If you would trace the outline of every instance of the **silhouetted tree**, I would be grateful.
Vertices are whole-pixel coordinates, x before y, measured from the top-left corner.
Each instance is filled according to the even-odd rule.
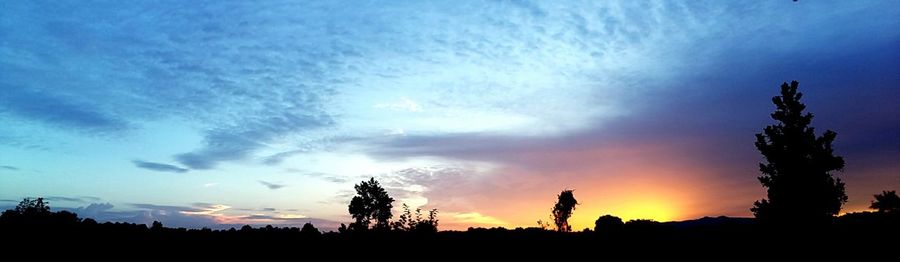
[[[356,221],[349,226],[353,230],[367,230],[373,219],[375,220],[375,225],[371,228],[375,229],[388,230],[390,225],[389,221],[392,217],[391,209],[394,199],[389,196],[384,188],[373,178],[368,181],[364,181],[354,186],[357,193],[352,199],[349,205],[349,212]]]
[[[158,221],[153,221],[152,225],[150,229],[150,230],[155,231],[160,231],[164,228],[162,223]]]
[[[781,84],[781,95],[772,98],[777,110],[770,116],[779,123],[767,126],[762,134],[757,134],[755,145],[765,159],[765,163],[760,163],[759,167],[762,174],[758,179],[767,190],[767,198],[755,202],[751,210],[756,217],[765,221],[796,222],[824,222],[829,220],[840,211],[841,207],[847,200],[843,182],[833,177],[831,171],[841,171],[844,165],[843,157],[833,155],[832,143],[837,134],[829,129],[820,137],[816,136],[814,128],[810,126],[813,114],[803,112],[806,106],[800,102],[803,93],[797,92],[798,82],[793,80],[790,85],[786,83]]]
[[[568,220],[571,216],[578,203],[573,194],[573,190],[567,190],[562,191],[558,196],[558,200],[552,210],[552,216],[558,232],[570,232],[572,227],[568,224]]]
[[[892,191],[883,191],[882,194],[878,194],[874,195],[875,200],[872,201],[870,208],[878,210],[878,212],[895,212],[900,211],[900,198],[893,189]]]
[[[301,234],[312,235],[320,235],[321,233],[312,223],[308,222],[302,226],[302,227],[300,231]]]
[[[46,215],[50,214],[50,210],[49,203],[45,203],[43,198],[38,198],[34,199],[28,198],[24,198],[16,207],[14,210],[19,213],[25,215]]]
[[[605,215],[598,218],[595,222],[595,226],[594,231],[598,233],[610,234],[614,234],[621,233],[624,228],[624,223],[622,219],[618,217],[610,215]]]

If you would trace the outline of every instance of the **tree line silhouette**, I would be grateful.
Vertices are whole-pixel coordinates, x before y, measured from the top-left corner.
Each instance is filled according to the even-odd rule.
[[[843,157],[835,155],[832,145],[837,134],[829,129],[819,136],[811,125],[813,114],[804,111],[806,106],[802,103],[797,81],[781,84],[780,95],[772,98],[776,110],[770,115],[777,123],[765,127],[762,133],[756,135],[755,146],[765,160],[759,164],[760,175],[758,179],[767,192],[766,198],[756,201],[751,208],[754,218],[707,217],[695,220],[668,222],[639,219],[627,221],[612,215],[603,215],[596,219],[594,228],[574,233],[568,221],[579,204],[572,189],[561,190],[550,212],[552,224],[539,220],[538,227],[509,229],[501,228],[470,228],[465,231],[438,231],[438,209],[433,209],[424,214],[421,209],[412,210],[405,203],[397,220],[393,221],[393,199],[374,177],[355,185],[356,195],[349,201],[348,212],[354,220],[349,225],[341,224],[337,232],[320,232],[311,222],[299,227],[255,227],[247,225],[226,230],[167,228],[157,220],[150,225],[106,222],[100,223],[90,218],[79,218],[77,214],[67,211],[52,212],[44,198],[25,198],[13,209],[4,211],[0,217],[0,236],[21,240],[77,242],[86,239],[108,243],[197,243],[228,245],[238,243],[250,246],[280,246],[298,242],[315,246],[340,245],[349,241],[355,243],[402,243],[415,246],[425,243],[459,244],[466,243],[473,248],[485,248],[481,244],[497,241],[520,244],[551,245],[644,243],[648,241],[662,241],[719,245],[723,239],[745,243],[801,232],[807,236],[824,236],[847,239],[871,238],[900,233],[900,199],[894,190],[875,195],[870,207],[878,212],[858,212],[837,216],[848,199],[844,182],[833,173],[842,170],[845,164]]]

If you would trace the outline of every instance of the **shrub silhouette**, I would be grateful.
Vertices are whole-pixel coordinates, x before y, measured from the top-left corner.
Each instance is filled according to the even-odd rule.
[[[350,229],[360,231],[367,230],[374,219],[376,224],[371,228],[382,230],[390,230],[390,225],[389,221],[392,217],[391,209],[394,199],[389,196],[386,191],[373,177],[368,181],[364,181],[354,186],[357,195],[353,197],[349,205],[348,209],[355,222],[350,224]]]
[[[875,200],[872,201],[870,208],[878,210],[878,212],[895,212],[900,211],[900,198],[893,189],[892,191],[883,191],[882,194],[878,194],[874,195]]]
[[[573,190],[567,190],[562,191],[558,196],[557,202],[552,210],[552,217],[558,232],[570,232],[572,227],[568,224],[568,220],[571,216],[578,203],[573,194]]]
[[[617,234],[622,232],[624,228],[624,223],[622,219],[618,217],[610,215],[605,215],[599,217],[595,222],[595,226],[594,231],[598,233],[605,234]]]
[[[770,116],[779,123],[765,127],[763,133],[756,135],[755,146],[765,158],[765,163],[760,163],[759,168],[762,175],[758,179],[767,190],[767,198],[755,202],[751,210],[757,218],[763,221],[785,223],[820,223],[827,222],[840,211],[841,207],[847,200],[843,182],[833,177],[831,171],[841,171],[844,165],[843,157],[833,155],[832,143],[837,134],[829,129],[821,136],[817,137],[814,128],[809,126],[813,117],[812,113],[804,113],[805,105],[799,101],[803,95],[797,91],[798,81],[793,81],[789,84],[785,83],[781,84],[781,95],[772,98],[777,110]]]
[[[393,230],[420,233],[432,233],[437,232],[438,221],[437,216],[437,209],[430,210],[427,218],[423,218],[422,213],[420,208],[417,208],[414,216],[407,204],[402,204],[403,212],[399,217],[399,220],[392,223]]]

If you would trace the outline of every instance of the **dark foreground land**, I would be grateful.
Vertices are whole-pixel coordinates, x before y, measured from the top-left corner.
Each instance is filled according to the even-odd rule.
[[[7,254],[23,249],[56,250],[91,250],[102,249],[135,254],[206,254],[220,256],[231,254],[249,254],[272,255],[281,252],[299,252],[305,254],[322,254],[338,257],[392,257],[400,259],[408,254],[429,254],[436,257],[492,256],[501,258],[585,254],[616,254],[637,257],[679,255],[684,256],[726,254],[742,256],[754,256],[762,254],[781,254],[829,256],[885,255],[895,261],[900,244],[900,213],[854,213],[835,218],[829,225],[792,227],[763,225],[754,219],[721,217],[675,222],[630,221],[621,226],[598,227],[593,231],[564,233],[532,228],[505,229],[501,228],[471,228],[466,231],[416,232],[330,232],[324,233],[296,228],[263,227],[222,230],[171,228],[122,223],[97,223],[90,219],[80,219],[73,213],[57,212],[50,216],[38,218],[17,218],[0,221],[0,236],[2,240],[2,251]]]

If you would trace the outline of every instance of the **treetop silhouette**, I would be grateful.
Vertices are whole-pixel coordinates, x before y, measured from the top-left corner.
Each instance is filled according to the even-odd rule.
[[[35,199],[29,198],[25,198],[18,204],[14,210],[19,213],[25,215],[31,215],[46,214],[50,213],[50,209],[49,204],[44,201],[44,199],[39,197]]]
[[[350,214],[355,220],[349,227],[353,230],[367,230],[374,219],[375,223],[371,229],[390,230],[390,220],[392,216],[391,210],[393,206],[394,199],[390,197],[384,188],[373,177],[354,186],[357,193],[352,199],[348,208]]]
[[[572,227],[568,224],[568,220],[571,216],[578,203],[574,197],[573,190],[565,189],[558,195],[558,199],[552,210],[552,215],[557,231],[564,232],[570,232]]]
[[[834,155],[832,145],[837,133],[830,130],[825,131],[821,136],[817,136],[814,128],[810,126],[813,117],[812,113],[804,113],[806,106],[800,102],[802,95],[797,89],[799,82],[794,81],[781,84],[781,95],[772,98],[777,110],[770,116],[779,123],[765,127],[763,133],[756,135],[755,145],[766,161],[759,164],[759,169],[762,174],[758,179],[767,190],[767,198],[755,202],[751,210],[758,219],[765,221],[808,223],[827,222],[840,211],[841,207],[847,200],[844,185],[840,178],[833,178],[832,171],[841,171],[845,163],[842,157]]]
[[[884,191],[880,194],[874,195],[875,200],[872,201],[870,208],[875,209],[879,212],[896,212],[900,211],[900,198],[893,189],[892,191]]]

